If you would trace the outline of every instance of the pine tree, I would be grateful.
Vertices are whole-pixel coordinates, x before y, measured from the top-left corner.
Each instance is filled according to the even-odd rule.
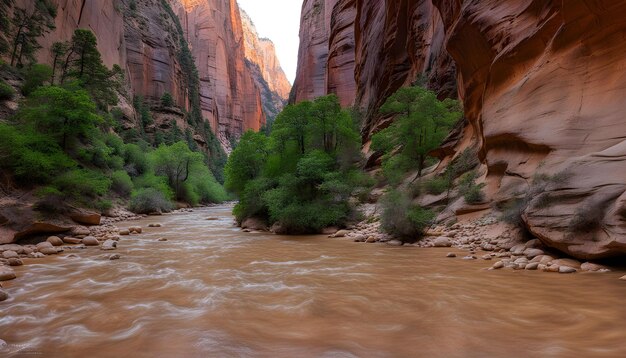
[[[21,8],[15,8],[11,22],[12,35],[11,66],[23,67],[25,60],[31,63],[35,61],[35,52],[42,47],[38,43],[38,39],[55,28],[54,19],[56,16],[56,7],[48,0],[36,0],[33,10],[29,10]]]

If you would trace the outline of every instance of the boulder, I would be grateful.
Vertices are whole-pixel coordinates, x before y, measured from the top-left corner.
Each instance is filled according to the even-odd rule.
[[[45,240],[54,246],[62,246],[64,242],[59,237],[55,236],[52,236],[48,237],[47,240]]]
[[[18,232],[14,235],[14,240],[16,241],[29,236],[41,234],[58,234],[66,232],[71,230],[71,227],[67,227],[45,222],[33,222],[23,230]]]
[[[247,229],[254,230],[263,231],[267,230],[267,227],[264,221],[260,219],[256,218],[247,218],[242,222],[241,227],[243,229]]]
[[[121,256],[118,254],[114,254],[110,256],[109,255],[109,260],[117,260],[121,259]]]
[[[6,259],[17,258],[19,257],[18,253],[14,251],[10,250],[6,251],[5,250],[2,254],[2,257]]]
[[[138,226],[132,226],[134,227],[129,227],[128,230],[131,234],[141,234],[142,232],[142,227]]]
[[[583,271],[592,272],[596,272],[601,271],[605,272],[610,269],[605,266],[589,262],[586,262],[581,265],[581,270]]]
[[[29,256],[27,257],[36,259],[39,258],[44,258],[45,256],[46,255],[40,252],[33,252],[27,255]]]
[[[454,253],[449,253],[445,256],[448,258],[454,258],[458,256]]]
[[[96,238],[92,236],[88,236],[82,239],[82,244],[84,244],[86,246],[99,246],[100,244],[97,238]]]
[[[558,272],[561,273],[566,273],[564,274],[570,273],[574,273],[578,271],[575,268],[567,266],[560,266]]]
[[[115,250],[117,247],[117,242],[109,239],[110,240],[106,240],[101,246],[101,250],[109,251],[110,250]]]
[[[557,264],[560,266],[566,266],[571,267],[576,269],[580,269],[581,267],[581,263],[578,261],[574,259],[570,259],[566,258],[564,259],[560,259],[552,261],[554,262],[552,263]]]
[[[36,245],[37,252],[38,251],[40,251],[45,248],[54,248],[54,247],[50,242],[46,241],[45,242],[41,242]]]
[[[77,223],[84,225],[100,225],[101,221],[101,215],[98,213],[86,211],[81,211],[70,214],[70,218]]]
[[[88,228],[81,226],[77,226],[71,229],[71,235],[79,237],[84,237],[90,235],[90,231]]]
[[[6,281],[11,280],[16,278],[16,276],[15,272],[11,269],[7,267],[1,267],[0,265],[0,281]]]
[[[152,223],[148,225],[148,227],[153,228],[158,228],[162,227],[162,224],[160,223]]]
[[[342,237],[344,237],[350,233],[348,230],[339,230],[333,235],[332,236],[337,238]]]
[[[492,267],[492,269],[500,269],[504,267],[504,263],[503,261],[499,261],[495,263]]]
[[[523,254],[529,259],[531,259],[538,256],[543,255],[545,254],[543,250],[538,249],[534,248],[528,248],[524,250]]]
[[[7,260],[9,261],[8,262],[9,266],[21,266],[23,265],[23,261],[21,259],[17,258],[11,258]]]
[[[451,247],[452,245],[450,239],[447,237],[442,236],[437,238],[436,238],[433,243],[435,247]]]
[[[4,290],[0,289],[0,302],[7,300],[9,297],[8,292],[7,294]]]
[[[539,263],[535,262],[533,263],[529,263],[525,266],[525,270],[537,270],[539,266]]]
[[[339,230],[339,228],[335,227],[327,227],[323,229],[322,230],[321,234],[326,235],[332,235],[338,232]]]
[[[275,234],[287,234],[287,230],[278,222],[275,222],[270,229],[270,233],[271,232]]]
[[[46,255],[54,255],[58,254],[58,250],[54,247],[44,247],[40,249],[39,248],[39,253]]]
[[[626,275],[625,275],[619,278],[621,279],[619,280],[626,281]]]
[[[130,235],[130,231],[128,230],[120,230],[119,233],[119,235],[126,236]]]
[[[65,237],[61,240],[66,244],[78,244],[82,243],[82,239],[75,238],[71,237]]]

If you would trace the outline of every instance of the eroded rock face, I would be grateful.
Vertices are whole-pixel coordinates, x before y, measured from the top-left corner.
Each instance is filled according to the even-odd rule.
[[[456,153],[470,146],[477,146],[485,175],[487,197],[494,203],[509,200],[518,193],[529,192],[537,172],[550,177],[549,183],[524,211],[523,219],[529,230],[547,245],[579,258],[590,259],[626,254],[626,141],[623,137],[626,87],[624,44],[626,0],[610,0],[567,2],[549,2],[537,0],[463,0],[335,1],[309,0],[304,2],[298,75],[294,85],[297,101],[333,92],[346,93],[351,83],[343,80],[350,71],[338,65],[351,63],[350,52],[330,55],[335,47],[348,50],[351,46],[345,34],[354,31],[354,57],[355,103],[365,110],[364,140],[390,120],[376,115],[377,110],[389,95],[399,88],[414,82],[422,75],[428,86],[443,96],[457,96],[463,99],[469,125],[459,132]],[[328,87],[329,83],[346,84],[341,91]]]
[[[252,75],[247,71],[242,24],[238,6],[235,0],[180,0],[172,4],[180,20],[196,62],[200,78],[200,86],[201,106],[204,117],[208,118],[220,141],[228,147],[231,140],[238,137],[247,129],[259,130],[265,121],[259,90]]]
[[[288,98],[291,88],[291,84],[289,83],[276,55],[275,47],[271,40],[263,38],[259,38],[256,28],[249,16],[240,8],[243,32],[245,42],[244,46],[247,68],[254,77],[257,88],[261,91],[261,96],[264,112],[268,117],[273,119],[283,108]]]

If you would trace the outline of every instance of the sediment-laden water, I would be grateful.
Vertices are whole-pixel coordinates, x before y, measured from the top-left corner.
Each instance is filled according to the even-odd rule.
[[[123,237],[116,252],[123,258],[114,262],[100,258],[105,252],[91,248],[77,253],[81,258],[56,257],[29,261],[25,266],[17,268],[18,278],[4,285],[12,298],[0,304],[0,339],[7,343],[0,355],[36,354],[47,357],[485,357],[626,357],[626,283],[617,279],[625,273],[563,275],[524,271],[484,271],[489,264],[444,258],[448,249],[421,249],[357,243],[317,236],[287,237],[256,233],[243,233],[232,224],[231,207],[223,206],[131,222],[144,227],[143,235]],[[156,221],[164,224],[162,228],[145,228]]]

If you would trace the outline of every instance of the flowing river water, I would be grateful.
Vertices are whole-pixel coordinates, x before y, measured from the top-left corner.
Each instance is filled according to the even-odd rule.
[[[317,236],[289,237],[260,233],[244,233],[234,226],[229,206],[220,206],[187,213],[148,218],[128,224],[144,226],[156,222],[164,223],[162,228],[146,229],[142,235],[121,238],[118,251],[122,260],[102,260],[103,250],[89,249],[78,252],[79,258],[67,258],[67,252],[57,257],[29,261],[27,265],[17,269],[18,279],[4,284],[12,298],[0,304],[0,339],[7,343],[6,356],[37,355],[48,357],[487,357],[626,357],[626,283],[617,279],[624,273],[562,275],[523,271],[484,271],[489,264],[444,258],[448,249],[424,249],[357,243]],[[157,242],[158,237],[168,238],[168,242]]]

